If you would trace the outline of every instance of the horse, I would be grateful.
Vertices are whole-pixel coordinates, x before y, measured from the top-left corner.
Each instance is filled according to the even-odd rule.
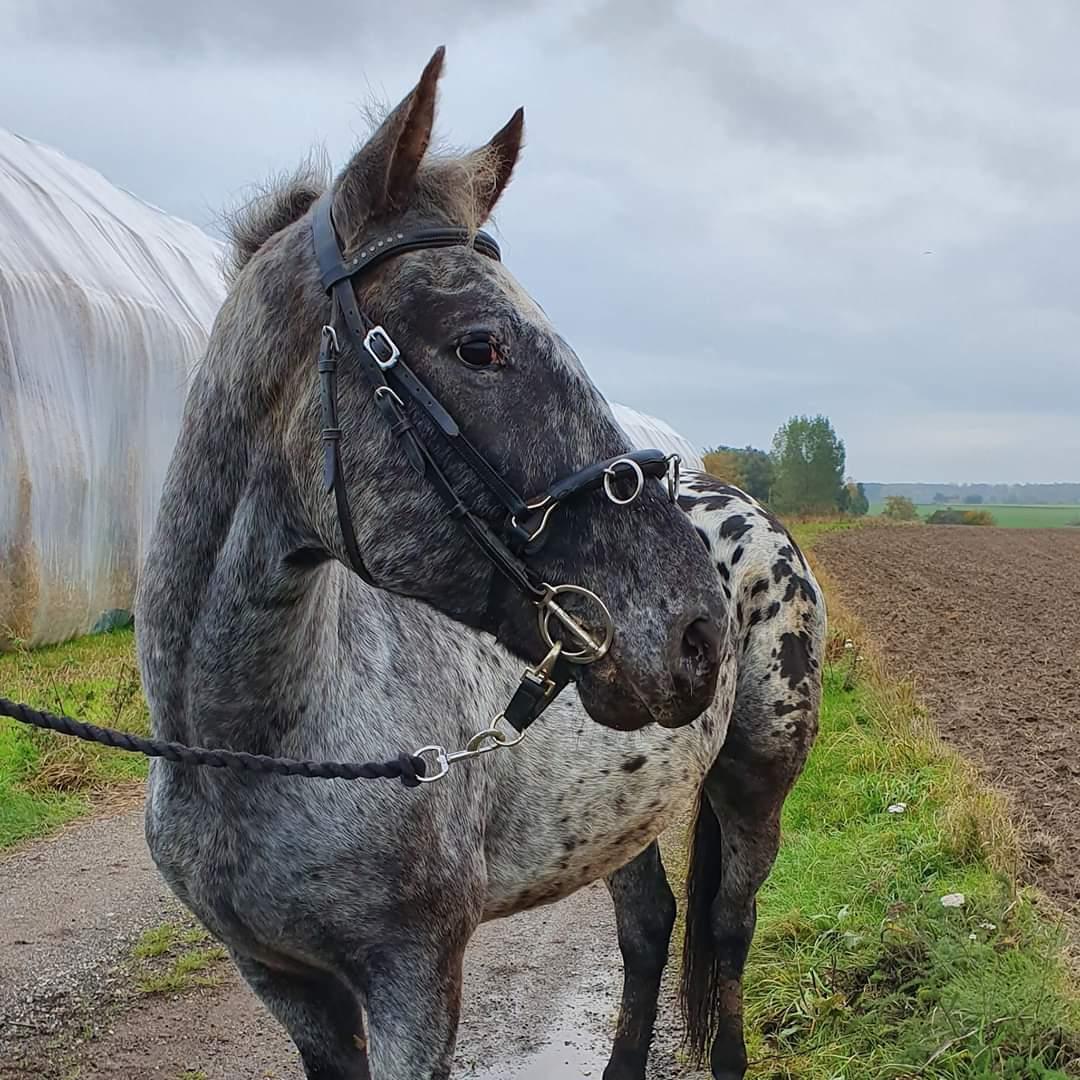
[[[822,605],[800,552],[764,509],[696,474],[676,481],[663,455],[635,452],[575,354],[508,271],[482,228],[510,179],[523,139],[522,110],[481,149],[455,156],[429,150],[443,50],[335,179],[303,169],[253,202],[235,221],[229,287],[189,390],[137,591],[137,659],[156,737],[271,755],[355,761],[419,745],[400,770],[405,783],[331,781],[150,764],[145,815],[146,844],[171,891],[227,949],[239,972],[297,1045],[307,1076],[321,1080],[446,1080],[460,1012],[463,951],[480,923],[558,899],[604,876],[615,898],[626,970],[622,1020],[605,1080],[641,1080],[648,1049],[671,915],[655,838],[698,799],[685,1005],[699,1046],[715,1031],[714,1075],[740,1076],[746,1065],[734,992],[751,930],[749,908],[775,835],[777,807],[816,731]],[[531,703],[515,724],[510,709],[525,690]],[[541,710],[537,735],[520,741]]]
[[[748,1066],[743,1022],[743,973],[756,926],[756,898],[778,855],[783,804],[803,769],[817,737],[822,688],[821,665],[829,629],[824,596],[802,551],[785,527],[762,504],[738,488],[705,473],[687,473],[678,500],[696,527],[721,579],[725,598],[731,603],[738,664],[732,711],[716,716],[726,734],[696,793],[686,880],[686,912],[679,999],[691,1061],[709,1063],[714,1080],[741,1080]],[[613,1052],[602,1080],[644,1080],[663,973],[676,916],[676,905],[655,838],[637,857],[605,878],[615,906],[619,943],[624,962],[624,983]]]

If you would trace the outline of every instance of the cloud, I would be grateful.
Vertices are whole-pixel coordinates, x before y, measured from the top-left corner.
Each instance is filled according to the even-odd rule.
[[[906,5],[691,0],[671,7],[638,0],[399,5],[389,20],[383,6],[335,0],[307,9],[281,2],[167,7],[158,1],[1,2],[16,14],[16,33],[0,46],[0,89],[8,126],[101,168],[114,182],[205,226],[250,183],[295,164],[313,145],[324,145],[338,166],[366,131],[360,106],[370,96],[393,103],[407,91],[437,43],[449,46],[438,127],[456,145],[478,145],[525,103],[527,147],[496,221],[508,263],[579,352],[604,392],[635,407],[655,411],[700,443],[767,444],[791,413],[826,412],[847,444],[850,469],[861,478],[1080,479],[1080,456],[1070,430],[1080,430],[1080,93],[1071,45],[1080,34],[1080,9],[1066,0],[1047,0],[1035,10],[1000,0],[918,1]]]
[[[529,0],[472,0],[456,4],[440,0],[420,0],[388,10],[385,4],[347,0],[322,0],[315,6],[288,0],[182,0],[176,3],[159,0],[36,0],[30,5],[13,0],[17,32],[26,40],[50,48],[71,47],[103,53],[144,53],[167,61],[204,59],[227,63],[233,60],[271,64],[276,60],[305,58],[315,66],[339,65],[349,56],[358,68],[388,47],[400,50],[402,40],[416,36],[430,53],[444,36],[483,30],[492,20],[510,11],[532,7]]]

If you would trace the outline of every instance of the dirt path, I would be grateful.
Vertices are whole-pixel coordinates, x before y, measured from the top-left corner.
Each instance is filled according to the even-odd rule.
[[[913,675],[945,739],[977,763],[990,782],[1009,792],[1032,827],[1029,834],[1036,881],[1068,906],[1080,911],[1080,529],[1034,530],[936,526],[857,529],[831,537],[815,545],[814,560],[826,569],[845,605],[861,618],[895,670]]]
[[[146,1080],[301,1080],[303,1072],[291,1043],[225,961],[214,966],[219,985],[172,994],[144,994],[137,988],[130,949],[143,931],[182,918],[181,909],[159,882],[143,840],[141,811],[77,825],[0,861],[0,1079],[5,1080]],[[454,1077],[463,1080],[599,1080],[609,1052],[622,970],[610,901],[603,885],[595,885],[560,903],[482,927],[470,946],[466,963],[466,990]],[[658,1027],[649,1080],[689,1080],[692,1074],[678,1069],[674,1044],[676,1032],[669,990]]]

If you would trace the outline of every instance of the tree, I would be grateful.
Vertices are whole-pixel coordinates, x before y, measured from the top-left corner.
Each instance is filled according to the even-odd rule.
[[[902,496],[888,496],[885,501],[885,505],[882,515],[890,520],[901,521],[913,521],[918,520],[918,512],[912,500]]]
[[[948,501],[947,496],[941,492],[936,492],[933,497],[933,502],[937,504],[943,504]]]
[[[828,513],[837,511],[845,499],[843,481],[845,461],[845,448],[826,417],[819,415],[815,417],[795,416],[788,420],[776,433],[773,440],[772,456],[774,473],[770,504],[779,513]]]
[[[976,505],[983,503],[983,496],[980,494],[970,494],[964,496],[963,501],[965,504]]]
[[[773,462],[768,453],[748,445],[744,450],[740,452],[741,457],[745,491],[754,498],[764,503],[769,502],[774,478]]]
[[[718,448],[704,454],[703,459],[706,471],[711,475],[727,483],[740,488],[744,489],[744,481],[738,453],[728,448]]]
[[[844,487],[844,498],[840,506],[841,510],[856,516],[863,516],[869,512],[869,502],[862,483],[857,483],[849,478]]]
[[[766,452],[748,445],[742,448],[721,445],[707,451],[703,458],[706,471],[724,481],[734,485],[761,502],[768,502],[773,478],[773,466],[771,458]]]

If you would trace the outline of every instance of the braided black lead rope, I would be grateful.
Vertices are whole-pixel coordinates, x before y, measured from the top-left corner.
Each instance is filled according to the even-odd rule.
[[[336,763],[277,758],[251,753],[186,746],[175,742],[144,738],[129,733],[103,728],[46,712],[0,697],[0,714],[25,724],[150,757],[161,757],[173,762],[194,766],[205,766],[288,776],[298,775],[310,778],[354,780],[359,779],[400,779],[407,788],[417,787],[427,770],[423,758],[402,753],[395,760],[382,763]]]

